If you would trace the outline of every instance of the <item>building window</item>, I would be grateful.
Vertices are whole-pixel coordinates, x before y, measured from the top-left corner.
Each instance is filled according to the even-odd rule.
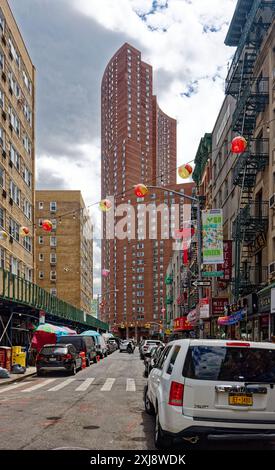
[[[12,162],[17,169],[19,172],[20,170],[20,158],[19,154],[15,149],[11,143],[10,145],[10,158]]]
[[[1,185],[4,189],[5,183],[5,172],[3,168],[1,166],[0,168],[0,187]]]
[[[5,250],[2,248],[0,248],[0,268],[5,269]]]
[[[10,183],[10,196],[13,201],[19,206],[20,206],[20,191],[16,184],[11,180]]]
[[[5,225],[5,213],[3,208],[1,206],[0,208],[0,225],[3,229]]]
[[[39,279],[44,279],[44,272],[43,271],[39,271]]]
[[[10,235],[17,241],[19,242],[19,225],[12,219],[10,219],[10,223],[9,230]]]
[[[50,271],[50,280],[52,281],[56,281],[56,276],[57,278],[56,274],[56,271]]]
[[[43,202],[39,202],[39,209],[42,210],[43,210]],[[42,227],[42,224],[41,225]]]
[[[57,260],[57,256],[56,253],[50,253],[50,263],[52,264],[56,264]]]
[[[51,236],[50,239],[50,246],[52,247],[56,247],[57,245],[57,238],[55,236]]]
[[[55,288],[51,288],[50,290],[50,294],[54,296],[57,296],[57,289]]]
[[[17,259],[11,256],[10,259],[10,272],[15,275],[19,275],[19,263]]]
[[[39,253],[39,261],[42,262],[44,261],[44,254],[43,253]]]
[[[57,208],[57,203],[55,202],[50,202],[50,211],[52,212],[56,212]]]
[[[43,242],[43,236],[39,236],[39,243],[40,245],[43,244],[44,240]]]
[[[25,249],[31,253],[32,251],[32,241],[31,237],[27,236],[23,238],[23,245]]]

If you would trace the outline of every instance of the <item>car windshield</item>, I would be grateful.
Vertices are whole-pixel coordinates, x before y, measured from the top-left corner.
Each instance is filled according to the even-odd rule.
[[[200,380],[227,381],[253,382],[260,383],[275,383],[275,349],[248,348],[240,347],[223,347],[201,346],[194,346],[189,348],[186,358],[183,370],[183,376],[188,378]]]
[[[67,353],[67,349],[66,347],[50,346],[51,347],[46,347],[41,350],[40,354],[48,355],[53,354],[65,354]]]

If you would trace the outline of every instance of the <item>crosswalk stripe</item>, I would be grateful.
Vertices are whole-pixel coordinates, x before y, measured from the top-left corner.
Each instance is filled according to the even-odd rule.
[[[130,378],[127,379],[126,391],[134,391],[135,393],[136,389],[135,380]]]
[[[102,388],[101,387],[101,391],[110,391],[116,379],[114,378],[107,378]]]
[[[57,379],[48,379],[44,381],[31,387],[21,391],[23,393],[30,392],[38,389],[43,387],[48,384],[56,380]]]
[[[32,383],[30,382],[20,382],[22,383],[15,384],[8,386],[5,387],[0,389],[0,393],[4,393],[6,391],[12,390],[27,384]]]
[[[70,378],[60,383],[52,388],[48,389],[48,391],[57,391],[63,388],[68,385],[72,382],[75,381],[75,378]]]
[[[96,378],[87,378],[80,386],[76,388],[76,391],[84,391],[88,389],[88,388],[92,383],[95,379]]]

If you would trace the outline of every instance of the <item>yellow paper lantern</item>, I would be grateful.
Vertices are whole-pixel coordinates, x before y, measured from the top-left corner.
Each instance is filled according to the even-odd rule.
[[[22,237],[28,236],[30,232],[29,228],[24,226],[20,227],[20,228],[19,232]]]
[[[186,179],[190,177],[193,171],[192,166],[189,164],[184,164],[178,168],[178,174],[182,179]]]
[[[111,201],[107,199],[104,199],[100,201],[99,206],[100,210],[103,212],[107,212],[111,209],[112,205],[112,202]]]

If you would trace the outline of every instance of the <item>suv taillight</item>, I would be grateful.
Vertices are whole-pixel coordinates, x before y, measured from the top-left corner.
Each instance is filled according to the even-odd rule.
[[[250,347],[250,343],[244,342],[233,342],[231,341],[226,343],[226,346],[237,347]]]
[[[169,401],[168,403],[169,405],[178,406],[183,406],[183,405],[184,385],[181,383],[177,383],[179,382],[172,381],[170,389]]]
[[[63,359],[72,359],[72,355],[68,353],[68,354],[63,355]]]

